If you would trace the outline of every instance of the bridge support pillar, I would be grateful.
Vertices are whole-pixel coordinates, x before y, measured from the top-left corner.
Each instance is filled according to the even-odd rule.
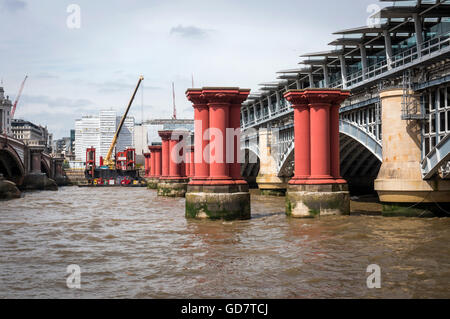
[[[256,183],[257,183],[262,195],[267,195],[284,196],[286,192],[287,184],[286,180],[282,177],[278,177],[276,162],[271,153],[271,132],[266,128],[260,128],[258,134],[259,138],[260,168],[258,175],[256,178]]]
[[[5,179],[4,178],[2,174],[0,174],[0,200],[7,200],[15,198],[20,198],[21,194],[15,183],[12,182]]]
[[[45,173],[41,173],[41,169],[42,153],[45,148],[38,146],[33,146],[29,148],[31,163],[31,168],[29,174],[25,176],[24,181],[21,187],[25,190],[57,190],[57,185],[55,180],[48,178]]]
[[[162,146],[158,145],[152,145],[147,147],[150,151],[150,171],[149,175],[146,179],[147,183],[147,188],[152,189],[157,189],[157,186],[162,173],[161,162],[161,160]]]
[[[162,150],[163,176],[158,180],[157,187],[158,196],[177,197],[183,197],[185,196],[188,180],[186,177],[181,175],[184,158],[183,152],[185,147],[181,147],[177,153],[178,143],[184,143],[183,137],[187,133],[168,130],[166,131],[160,131],[159,134],[163,139]],[[166,165],[166,170],[165,168],[164,164]]]
[[[54,179],[57,185],[59,186],[63,186],[68,185],[68,180],[67,176],[65,176],[64,170],[63,168],[64,158],[55,158],[54,161],[54,166],[55,164],[54,171]]]
[[[432,180],[423,180],[420,167],[421,157],[421,138],[420,133],[421,129],[419,121],[409,121],[401,119],[403,89],[390,89],[380,93],[382,112],[382,137],[383,148],[382,153],[383,161],[375,183],[375,188],[383,205],[383,214],[387,216],[393,215],[420,216],[432,215],[433,212],[441,213],[439,206],[450,209],[450,181],[436,177]],[[416,95],[410,97],[418,99]]]
[[[348,214],[350,210],[350,202],[347,182],[341,178],[338,167],[339,163],[339,114],[338,109],[340,105],[349,95],[349,91],[322,89],[305,89],[303,90],[291,90],[285,93],[285,98],[292,103],[294,110],[294,140],[295,146],[294,151],[295,161],[294,176],[288,183],[286,199],[286,215],[294,217],[314,217],[320,215],[334,215]]]
[[[237,150],[240,150],[240,138],[233,134],[240,128],[240,106],[251,91],[237,88],[205,88],[201,89],[189,89],[186,93],[188,100],[193,101],[195,124],[195,147],[194,151],[195,167],[195,176],[188,185],[186,196],[186,218],[202,218],[231,220],[236,219],[249,219],[251,215],[250,210],[250,196],[247,183],[241,178]],[[209,144],[204,142],[210,140]]]

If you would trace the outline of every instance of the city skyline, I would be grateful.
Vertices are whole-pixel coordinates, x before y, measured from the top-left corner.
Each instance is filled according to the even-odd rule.
[[[15,116],[48,127],[56,139],[66,136],[80,114],[94,114],[100,109],[111,107],[119,113],[123,111],[139,75],[144,74],[144,119],[159,118],[170,118],[172,114],[172,101],[171,82],[175,83],[178,118],[192,118],[194,112],[183,94],[192,84],[192,76],[196,87],[212,85],[231,85],[235,84],[255,90],[262,79],[273,81],[278,70],[294,67],[300,60],[299,55],[308,52],[325,50],[334,30],[357,25],[365,25],[370,14],[369,5],[383,6],[378,1],[347,1],[343,4],[327,1],[305,5],[303,1],[283,1],[277,4],[248,1],[243,3],[235,1],[192,2],[173,1],[169,3],[154,1],[112,2],[107,5],[78,0],[81,22],[79,30],[67,28],[69,2],[40,1],[39,4],[28,1],[6,1],[2,0],[0,15],[4,32],[1,47],[5,53],[0,66],[5,92],[13,101],[24,76],[29,76]],[[139,91],[130,113],[140,122],[142,99]],[[21,27],[12,27],[17,19],[21,21]],[[318,11],[324,19],[317,19]],[[124,25],[116,21],[128,21]],[[283,10],[289,6],[292,10]]]

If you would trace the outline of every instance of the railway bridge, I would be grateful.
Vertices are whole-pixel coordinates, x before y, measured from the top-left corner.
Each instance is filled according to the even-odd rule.
[[[272,194],[285,193],[288,182],[294,174],[294,150],[301,146],[294,138],[294,107],[285,97],[288,91],[311,89],[348,89],[352,95],[339,107],[339,149],[341,174],[348,182],[351,193],[365,193],[375,190],[386,205],[425,203],[450,203],[450,1],[418,1],[413,5],[409,2],[393,1],[393,6],[384,7],[377,15],[378,24],[334,32],[341,37],[330,43],[332,50],[303,54],[300,67],[279,71],[276,81],[261,83],[259,91],[251,94],[241,109],[241,148],[245,153],[245,161],[240,172],[250,182],[256,183],[262,192]]]

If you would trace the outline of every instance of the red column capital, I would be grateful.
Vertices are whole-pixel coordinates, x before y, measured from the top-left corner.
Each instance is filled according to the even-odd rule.
[[[304,95],[310,105],[315,104],[322,104],[335,105],[340,104],[350,95],[350,91],[343,90],[337,89],[314,89],[310,88],[308,89],[304,89],[303,92]]]

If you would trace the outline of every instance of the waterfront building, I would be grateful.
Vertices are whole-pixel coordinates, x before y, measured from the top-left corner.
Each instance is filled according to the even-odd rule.
[[[14,138],[21,140],[28,145],[39,145],[45,147],[46,152],[51,152],[53,141],[53,134],[49,133],[47,127],[46,127],[32,123],[32,122],[21,119],[12,119],[11,124],[11,131]]]
[[[0,133],[5,133],[9,135],[11,134],[11,123],[10,114],[12,106],[12,104],[7,95],[5,98],[4,92],[4,88],[0,86]]]

